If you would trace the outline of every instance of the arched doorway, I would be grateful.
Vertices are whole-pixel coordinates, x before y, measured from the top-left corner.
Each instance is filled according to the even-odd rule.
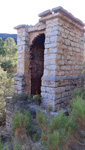
[[[41,78],[43,74],[44,66],[44,45],[45,39],[45,35],[44,33],[39,35],[33,40],[31,47],[30,48],[31,55],[30,53],[31,57],[30,63],[31,67],[31,94],[33,95],[42,93],[41,92]]]

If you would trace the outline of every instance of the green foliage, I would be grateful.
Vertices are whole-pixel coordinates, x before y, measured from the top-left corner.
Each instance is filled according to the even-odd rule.
[[[72,92],[72,97],[76,99],[77,99],[77,98],[79,95],[79,93],[77,89],[74,89],[73,94]]]
[[[49,105],[47,109],[48,112],[51,112],[52,110],[52,105]]]
[[[5,98],[12,95],[13,89],[13,79],[7,77],[7,75],[8,75],[6,71],[2,71],[4,70],[0,67],[0,123],[3,121],[5,121]]]
[[[79,128],[80,128],[84,129],[85,127],[85,100],[84,102],[85,98],[85,90],[81,90],[83,91],[79,91],[77,94],[74,94],[73,99],[71,102],[71,108],[73,111],[72,110],[71,115],[73,115],[75,120],[78,124]],[[75,89],[74,92],[75,93]]]
[[[8,71],[6,72],[13,74],[16,72],[17,58],[17,47],[15,42],[14,39],[10,38],[7,38],[4,42],[1,38],[0,42],[1,40],[0,45],[0,49],[1,47],[0,54],[0,66],[5,70],[3,71]]]
[[[43,116],[43,112],[41,111],[38,113],[37,111],[36,117],[37,121],[40,126],[43,124],[45,124],[46,126],[47,122],[47,118],[44,114]]]
[[[13,104],[14,104],[20,100],[20,101],[24,101],[27,100],[28,96],[24,93],[20,94],[13,94],[12,98],[13,102]]]
[[[4,71],[9,71],[7,70],[13,67],[12,62],[12,60],[3,60],[1,63],[1,67],[2,67]]]
[[[0,140],[0,150],[3,150],[4,146],[1,141],[1,138]]]
[[[75,118],[80,118],[78,117],[84,118],[85,116],[85,103],[81,97],[76,98],[78,99],[73,99],[75,100],[71,102],[71,106],[74,111],[73,110],[73,114],[75,115]]]
[[[85,89],[84,88],[79,92],[80,98],[81,96],[84,101],[85,99]]]
[[[13,149],[16,150],[21,150],[22,149],[20,144],[18,144],[18,143],[15,139],[14,144],[13,148],[14,147]]]
[[[0,55],[5,56],[6,54],[6,48],[4,46],[4,40],[3,42],[2,38],[0,38]]]
[[[79,91],[79,92],[76,90],[74,90],[73,93],[73,100],[71,102],[71,106],[74,111],[73,112],[73,113],[76,119],[77,118],[81,118],[79,117],[84,118],[85,116],[85,101],[83,100],[85,97],[85,90]]]
[[[16,53],[17,49],[17,47],[15,42],[13,38],[7,38],[4,43],[4,46],[6,49],[7,54],[11,56]]]
[[[7,76],[7,72],[6,71],[2,71],[4,70],[0,67],[0,100],[2,100],[6,98],[6,97],[11,95],[12,94],[12,90],[13,88],[12,89],[13,85],[13,79],[8,78]]]
[[[48,142],[47,146],[49,150],[58,150],[59,140],[59,132],[55,131],[53,133],[48,135]]]
[[[20,113],[20,112],[16,110],[14,116],[13,117],[12,130],[15,132],[16,129],[19,128],[26,128],[27,130],[28,135],[30,133],[31,125],[31,116],[29,112],[25,110],[23,113]]]
[[[40,105],[41,103],[41,97],[38,93],[38,95],[34,95],[33,98],[35,98],[35,102]]]
[[[9,38],[4,41],[0,38],[0,124],[1,126],[1,122],[4,121],[5,121],[5,98],[11,96],[13,92],[13,75],[16,71],[17,59],[17,51],[16,42],[15,44],[14,39],[10,38]]]
[[[37,113],[37,121],[42,130],[41,142],[47,149],[52,150],[64,150],[62,149],[66,150],[66,149],[68,146],[68,141],[69,141],[71,136],[72,136],[77,132],[78,128],[83,129],[85,129],[85,103],[83,99],[82,98],[83,92],[78,92],[76,89],[73,93],[73,100],[71,102],[69,111],[69,115],[67,116],[64,115],[62,111],[59,112],[57,116],[55,116],[51,119],[49,119],[42,113],[44,112]]]

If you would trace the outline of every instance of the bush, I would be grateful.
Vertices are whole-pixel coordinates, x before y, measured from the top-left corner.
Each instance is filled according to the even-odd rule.
[[[71,108],[72,110],[71,115],[73,115],[75,120],[78,124],[79,128],[84,129],[85,127],[85,101],[83,100],[85,97],[85,90],[83,91],[84,90],[77,92],[75,91],[77,90],[74,90],[73,95],[73,100],[71,102]]]
[[[12,61],[13,60],[4,60],[1,62],[1,66],[5,72],[6,71],[9,70],[11,68],[13,68]]]
[[[42,130],[41,143],[49,150],[66,150],[68,148],[68,144],[70,140],[70,138],[74,137],[74,133],[76,136],[76,131],[77,133],[78,129],[85,129],[85,103],[83,99],[82,98],[82,94],[76,90],[73,93],[73,100],[71,102],[69,112],[69,116],[65,116],[62,111],[59,112],[57,116],[55,116],[51,119],[48,119],[42,112],[38,113],[37,114],[37,121]]]
[[[27,134],[30,134],[31,130],[31,119],[32,121],[30,113],[27,111],[25,110],[22,114],[21,112],[16,110],[13,117],[12,130],[13,131],[15,132],[16,129],[21,128],[25,128],[27,132]]]
[[[21,150],[22,149],[21,145],[17,142],[17,140],[14,141],[13,149],[16,150]]]
[[[51,112],[52,110],[52,105],[49,105],[47,109],[48,112]]]
[[[3,150],[4,145],[2,143],[0,138],[0,150]]]
[[[5,98],[12,95],[13,89],[13,80],[7,77],[7,72],[3,71],[3,70],[0,66],[0,124],[5,118],[4,119],[5,114],[4,116],[5,112]]]

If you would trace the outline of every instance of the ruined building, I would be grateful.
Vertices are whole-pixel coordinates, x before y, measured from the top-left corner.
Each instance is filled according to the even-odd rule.
[[[17,43],[18,49],[17,62],[18,60],[17,68],[17,72],[14,76],[14,85],[15,93],[20,94],[24,92],[25,92],[29,95],[41,94],[42,98],[42,105],[46,107],[49,105],[53,105],[53,111],[56,111],[58,107],[62,108],[66,106],[71,98],[73,89],[76,87],[79,89],[83,87],[84,79],[82,72],[83,55],[84,47],[84,23],[65,10],[61,7],[56,7],[58,8],[53,8],[52,10],[48,10],[38,15],[40,16],[39,23],[38,22],[35,26],[23,25],[16,26],[15,29],[17,29]]]

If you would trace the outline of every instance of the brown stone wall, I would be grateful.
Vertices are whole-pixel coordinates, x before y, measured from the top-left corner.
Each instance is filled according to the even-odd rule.
[[[56,73],[56,75],[64,76],[65,75],[77,75],[81,74],[82,70],[83,56],[84,46],[83,42],[84,44],[84,37],[83,26],[81,29],[81,26],[76,24],[76,23],[71,20],[68,21],[68,18],[65,18],[65,20],[63,20],[63,16],[62,14],[62,18],[59,18],[58,23],[58,28],[59,34],[57,40],[58,45],[57,46],[57,53],[59,57],[60,58],[57,58],[56,62],[59,67]]]
[[[56,17],[52,15],[48,16],[42,18],[42,21],[46,21],[45,48],[45,54],[44,59],[45,57],[44,68],[44,74],[42,80],[41,94],[43,98],[42,102],[43,106],[48,107],[48,105],[52,105],[53,106],[53,110],[55,111],[59,108],[58,107],[62,108],[64,107],[65,108],[69,101],[72,97],[72,92],[74,88],[78,88],[79,89],[83,87],[84,80],[82,74],[83,53],[84,47],[84,34],[83,25],[81,25],[77,22],[70,18],[66,16],[62,13],[56,13]]]
[[[20,77],[22,73],[24,80],[26,84],[22,88],[28,95],[31,94],[31,83],[30,79],[31,81],[30,76],[30,60],[29,62],[30,58],[30,52],[29,43],[29,39],[28,26],[25,26],[21,25],[23,26],[18,26],[17,29],[17,45],[18,49],[17,56],[17,73],[19,74],[15,74],[18,76],[15,78],[13,79],[15,79],[14,84],[15,90],[14,92],[19,94],[20,92],[19,93],[17,89],[21,86],[19,84],[23,85],[22,84],[22,83],[17,82],[16,78],[17,79],[18,78],[19,80],[19,75]],[[22,90],[18,90],[21,91],[22,93]],[[21,81],[21,78],[20,79]]]

